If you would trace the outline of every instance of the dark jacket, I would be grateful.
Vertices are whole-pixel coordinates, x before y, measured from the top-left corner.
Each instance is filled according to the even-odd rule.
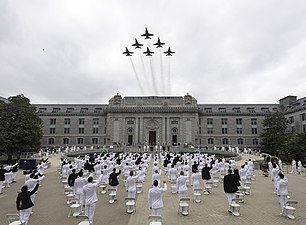
[[[18,194],[16,202],[17,209],[18,211],[21,210],[28,209],[34,206],[34,205],[30,197],[32,195],[38,190],[39,184],[37,183],[34,189],[30,192],[29,191],[21,192]]]
[[[71,188],[72,187],[74,186],[75,180],[78,176],[78,174],[76,173],[71,173],[68,177],[68,184]]]
[[[212,167],[203,167],[202,170],[202,179],[205,180],[210,180],[211,178],[210,172],[211,168]]]
[[[115,186],[119,185],[118,177],[121,173],[121,171],[120,169],[118,173],[114,172],[112,172],[109,176],[109,185],[111,186]]]
[[[7,171],[6,170],[2,168],[1,170],[0,168],[0,181],[4,181],[5,179],[5,174]]]
[[[238,186],[240,186],[240,184],[237,176],[233,174],[229,174],[224,177],[224,184],[223,182],[224,192],[227,193],[234,193],[238,191]]]

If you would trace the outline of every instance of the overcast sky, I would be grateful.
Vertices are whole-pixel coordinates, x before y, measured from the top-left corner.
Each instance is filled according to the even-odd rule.
[[[201,103],[277,103],[279,99],[288,95],[296,95],[300,98],[306,96],[306,0],[300,0],[232,0],[209,1],[201,0],[108,0],[0,0],[0,96],[7,97],[17,95],[22,93],[30,99],[32,103],[84,103],[93,104],[108,103],[109,99],[117,93],[126,96],[158,95],[183,96],[188,92]],[[145,26],[155,36],[149,41],[140,36],[145,32]],[[140,51],[131,46],[136,38],[146,47]],[[162,50],[154,48],[153,44],[157,41],[157,37],[166,44]],[[151,58],[143,54],[147,46],[155,52]],[[135,53],[131,58],[122,54],[126,47]],[[171,58],[163,53],[170,46],[175,53]]]

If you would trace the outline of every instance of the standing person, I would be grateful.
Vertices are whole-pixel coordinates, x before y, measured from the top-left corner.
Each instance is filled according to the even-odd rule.
[[[210,172],[211,168],[210,166],[209,168],[207,164],[205,164],[205,165],[202,169],[202,178],[204,181],[204,189],[208,180],[209,181],[211,178]]]
[[[143,172],[140,172],[138,175],[134,176],[133,176],[134,174],[132,170],[130,172],[130,176],[127,178],[126,183],[126,189],[128,193],[128,198],[135,198],[136,194],[136,183],[137,179],[141,176]]]
[[[177,179],[176,183],[178,194],[179,192],[179,199],[184,198],[187,196],[187,190],[188,190],[186,182],[188,178],[187,176],[184,176],[184,171],[180,171],[180,175]]]
[[[16,183],[16,177],[18,169],[18,164],[16,165],[15,163],[15,165],[12,169],[12,183]]]
[[[288,190],[287,189],[288,181],[286,177],[285,177],[283,173],[279,172],[278,176],[279,178],[278,182],[277,183],[277,194],[279,197],[281,208],[281,213],[279,214],[284,215],[285,213],[284,206],[286,205],[287,201]]]
[[[3,194],[2,190],[4,181],[5,181],[5,175],[6,171],[3,167],[3,165],[1,165],[0,168],[0,194]]]
[[[116,168],[113,168],[113,172],[109,175],[109,185],[113,187],[117,192],[117,188],[119,184],[118,177],[121,173],[121,171],[120,169],[118,173],[116,173]],[[117,199],[114,200],[117,201]]]
[[[162,183],[164,183],[164,187],[159,187],[159,184],[157,180],[154,180],[153,183],[153,187],[149,189],[148,196],[148,204],[150,209],[152,209],[152,214],[150,215],[157,216],[161,216],[161,210],[163,206],[162,193],[167,191],[167,185],[165,181]]]
[[[274,162],[273,164],[273,168],[271,174],[272,181],[274,186],[274,194],[277,194],[277,184],[279,177],[278,179],[279,169],[278,170],[277,166]]]
[[[302,170],[302,166],[303,168],[302,163],[299,159],[297,164],[298,168],[298,174],[301,174]]]
[[[297,171],[296,164],[296,160],[293,159],[292,162],[292,172],[290,173],[296,174],[296,169]]]
[[[87,215],[89,219],[89,223],[92,224],[95,211],[96,201],[97,203],[98,199],[96,193],[96,187],[98,187],[101,181],[102,177],[102,175],[101,175],[98,180],[97,182],[93,182],[93,178],[91,175],[88,179],[88,184],[84,185],[83,189],[85,208],[85,215]]]
[[[72,169],[72,173],[70,175],[69,173],[68,180],[68,184],[70,187],[74,187],[74,185],[75,181],[78,176],[77,172],[76,174],[76,169]]]
[[[17,210],[18,212],[19,210],[20,220],[24,222],[24,225],[27,225],[28,223],[29,217],[31,213],[32,209],[32,208],[34,205],[31,199],[31,195],[32,195],[38,190],[39,184],[40,183],[37,183],[35,187],[32,191],[28,191],[28,187],[26,185],[21,188],[21,192],[18,194],[16,202]],[[36,181],[38,182],[40,181]]]
[[[235,175],[233,174],[231,168],[230,170],[229,168],[228,173],[224,178],[224,184],[223,182],[224,192],[225,192],[227,196],[228,202],[229,207],[228,212],[232,213],[233,211],[232,207],[231,206],[232,202],[236,195],[237,190],[238,192],[239,181],[237,175]]]

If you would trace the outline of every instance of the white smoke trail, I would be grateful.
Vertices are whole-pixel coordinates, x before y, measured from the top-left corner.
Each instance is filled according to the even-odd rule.
[[[169,57],[168,64],[168,74],[167,79],[168,83],[167,81],[168,87],[168,92],[171,96],[171,64],[170,66],[171,59],[170,61],[171,57]]]
[[[154,72],[153,61],[152,57],[150,57],[150,64],[151,72],[152,82],[155,96],[156,95],[160,94],[158,93],[158,89],[156,85],[155,74]]]
[[[144,87],[145,86],[146,87],[150,85],[149,82],[146,68],[144,62],[142,54],[141,49],[139,49],[139,54],[141,62],[144,75],[145,83]]]
[[[136,70],[135,66],[131,57],[130,56],[130,60],[135,76],[135,77],[137,81],[137,83],[139,87],[141,93],[143,96],[144,93],[140,80]]]
[[[160,54],[160,71],[161,75],[160,73],[161,79],[161,90],[162,94],[165,94],[165,84],[166,82],[164,76],[163,66],[162,53],[161,48],[159,52]]]

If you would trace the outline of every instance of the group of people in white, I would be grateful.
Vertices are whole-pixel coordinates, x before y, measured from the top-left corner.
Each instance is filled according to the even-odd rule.
[[[269,173],[271,177],[272,183],[273,181],[274,194],[278,195],[279,199],[279,202],[281,209],[280,215],[287,216],[288,216],[285,208],[286,204],[287,206],[289,193],[288,192],[288,180],[283,171],[283,164],[280,158],[277,163],[275,162],[272,163],[270,160],[268,163],[268,167]],[[302,163],[299,159],[297,166],[295,158],[294,160],[293,158],[291,165],[292,169],[290,173],[295,174],[301,174],[303,167]]]
[[[188,189],[191,185],[193,190],[200,188],[206,189],[208,183],[213,179],[218,179],[222,182],[229,171],[235,171],[235,176],[238,180],[238,186],[244,186],[248,178],[253,175],[254,163],[250,160],[238,170],[235,159],[226,160],[224,159],[219,159],[214,155],[210,155],[202,153],[181,153],[181,154],[165,152],[160,152],[156,154],[146,152],[144,153],[109,153],[86,155],[83,157],[75,157],[71,162],[64,158],[60,159],[59,168],[62,180],[67,179],[69,185],[72,189],[74,194],[79,199],[81,206],[78,213],[85,213],[88,217],[91,224],[93,222],[96,204],[98,200],[96,190],[99,185],[108,185],[116,190],[119,184],[118,176],[122,175],[128,198],[135,199],[137,184],[141,184],[148,179],[152,186],[148,191],[148,205],[151,210],[151,215],[160,217],[163,206],[162,194],[168,190],[168,186],[166,181],[161,182],[161,176],[166,175],[168,182],[171,183],[171,188],[175,185],[175,191],[178,195],[179,200],[187,197]],[[229,205],[229,211],[233,196],[227,193]],[[148,177],[148,171],[152,174],[150,179]],[[148,170],[152,164],[152,171]],[[117,202],[117,195],[113,201]],[[207,190],[208,195],[211,190]]]

